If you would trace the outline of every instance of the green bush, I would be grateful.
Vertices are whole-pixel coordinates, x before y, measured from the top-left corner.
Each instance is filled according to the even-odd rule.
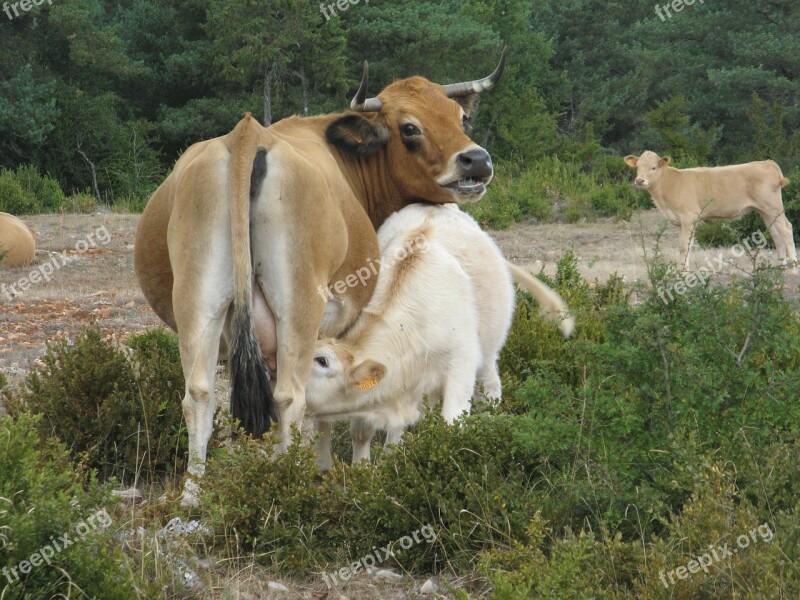
[[[22,215],[34,213],[35,202],[35,198],[30,194],[25,191],[16,179],[9,175],[10,171],[2,170],[0,173],[0,212],[5,212],[16,215]]]
[[[97,598],[123,600],[156,596],[162,586],[155,581],[144,578],[134,584],[134,573],[139,566],[127,559],[119,549],[119,543],[111,536],[120,528],[113,524],[109,487],[100,485],[93,476],[74,467],[63,444],[40,438],[37,434],[40,419],[21,414],[16,421],[0,417],[0,517],[0,563],[9,570],[0,580],[0,597],[11,600],[35,598]],[[49,555],[49,564],[32,556]],[[21,565],[22,561],[39,562],[39,566]],[[62,539],[66,534],[71,543],[67,546]],[[30,571],[26,574],[20,571],[20,567]]]
[[[621,170],[615,170],[608,166],[595,170],[582,168],[578,163],[561,161],[554,158],[544,158],[533,163],[500,167],[484,199],[477,203],[468,205],[465,209],[486,227],[505,228],[512,223],[531,219],[544,220],[554,218],[574,222],[583,219],[596,219],[600,217],[629,218],[634,208],[642,205],[642,199],[635,192],[629,182],[620,175]],[[605,165],[610,159],[606,157],[601,164]],[[624,168],[624,163],[617,159]]]
[[[103,340],[98,327],[89,327],[71,343],[64,341],[50,345],[40,367],[29,372],[23,392],[9,403],[9,410],[14,414],[26,409],[43,415],[40,425],[44,433],[60,438],[69,448],[73,456],[105,477],[113,475],[128,483],[139,473],[147,479],[164,472],[178,474],[186,464],[186,437],[182,415],[183,381],[175,336],[162,330],[157,330],[131,338],[132,356]]]
[[[58,182],[54,179],[46,175],[42,176],[35,166],[29,165],[19,166],[15,171],[3,168],[0,172],[0,210],[14,214],[33,214],[47,212],[59,212],[65,204],[67,200]]]

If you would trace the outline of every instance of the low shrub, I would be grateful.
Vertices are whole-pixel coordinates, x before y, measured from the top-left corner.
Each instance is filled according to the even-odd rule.
[[[30,372],[20,395],[9,402],[9,410],[13,413],[29,410],[43,415],[40,425],[44,433],[61,439],[69,448],[73,457],[107,477],[113,475],[128,483],[139,474],[148,479],[163,473],[179,474],[185,466],[187,445],[181,405],[183,382],[175,336],[163,330],[157,330],[130,338],[131,353],[104,341],[98,328],[93,326],[80,333],[72,344],[63,341],[50,345],[41,365]]]
[[[11,600],[34,598],[99,598],[119,600],[157,597],[162,585],[154,579],[134,577],[138,566],[123,555],[113,535],[118,529],[113,523],[109,486],[100,485],[94,476],[74,466],[63,443],[39,438],[40,418],[22,414],[16,420],[0,417],[0,510],[0,562],[5,568],[0,581],[0,597]],[[62,537],[67,536],[69,544]]]

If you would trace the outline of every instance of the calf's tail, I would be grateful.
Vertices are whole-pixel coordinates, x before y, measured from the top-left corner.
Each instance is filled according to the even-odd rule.
[[[508,266],[515,282],[530,293],[542,308],[543,314],[551,320],[558,322],[558,326],[564,337],[569,337],[575,329],[575,319],[569,313],[567,304],[559,294],[540,280],[511,262],[507,261]]]

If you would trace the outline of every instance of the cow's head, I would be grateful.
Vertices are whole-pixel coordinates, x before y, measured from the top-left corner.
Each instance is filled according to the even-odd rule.
[[[670,162],[670,157],[660,157],[654,152],[650,151],[646,151],[639,157],[630,154],[624,158],[625,163],[631,168],[637,169],[637,174],[634,183],[635,187],[642,189],[648,189],[656,185],[660,179],[663,170]]]
[[[306,395],[310,406],[323,405],[332,408],[332,403],[376,386],[386,374],[386,366],[372,359],[357,361],[347,344],[333,339],[318,340],[315,350],[311,375],[306,390]]]
[[[490,76],[479,80],[442,86],[421,77],[413,77],[392,83],[375,98],[367,98],[368,68],[366,62],[360,87],[350,106],[354,111],[330,123],[327,132],[328,140],[343,151],[358,156],[369,156],[386,149],[388,169],[394,185],[403,197],[441,203],[476,201],[482,197],[493,175],[493,166],[489,153],[469,138],[466,131],[478,94],[493,87],[499,79],[505,66],[506,54],[504,49],[499,66]]]

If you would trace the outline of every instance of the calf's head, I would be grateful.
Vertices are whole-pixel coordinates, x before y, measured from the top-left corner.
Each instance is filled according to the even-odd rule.
[[[379,362],[369,359],[357,362],[348,345],[333,339],[324,339],[317,342],[313,360],[311,376],[305,392],[309,403],[318,406],[370,389],[376,386],[386,374],[386,367]]]
[[[639,157],[631,155],[624,157],[625,163],[631,168],[635,168],[637,172],[634,182],[635,187],[642,189],[648,189],[658,184],[664,169],[670,162],[670,157],[660,157],[654,152],[650,151],[646,151]]]
[[[493,87],[501,77],[507,55],[504,49],[500,64],[491,75],[479,80],[442,86],[421,77],[413,77],[397,81],[388,86],[376,98],[367,98],[368,68],[365,62],[361,85],[351,104],[354,111],[332,122],[327,129],[327,140],[344,152],[364,157],[385,151],[392,183],[404,198],[440,203],[462,203],[476,201],[482,197],[493,175],[493,166],[489,153],[469,138],[466,131],[478,94]]]

